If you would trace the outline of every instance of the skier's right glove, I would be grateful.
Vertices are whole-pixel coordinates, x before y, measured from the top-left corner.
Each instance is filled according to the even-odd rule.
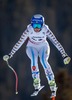
[[[71,59],[68,55],[67,57],[65,57],[63,61],[65,65],[68,64],[70,64],[68,63],[72,60]]]
[[[4,61],[8,61],[9,58],[10,60],[10,56],[8,55],[4,55],[3,58]]]

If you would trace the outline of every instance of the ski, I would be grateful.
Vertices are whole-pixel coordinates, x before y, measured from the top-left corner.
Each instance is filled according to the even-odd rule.
[[[42,85],[39,89],[34,91],[31,95],[32,96],[37,96],[40,91],[45,87],[43,86]]]

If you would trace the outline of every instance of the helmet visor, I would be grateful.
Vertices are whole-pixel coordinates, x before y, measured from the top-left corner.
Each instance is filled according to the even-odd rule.
[[[35,23],[31,26],[34,28],[41,28],[43,26],[41,24],[37,24]]]

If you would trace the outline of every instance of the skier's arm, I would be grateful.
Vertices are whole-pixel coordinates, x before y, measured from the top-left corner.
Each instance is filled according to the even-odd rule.
[[[10,59],[16,52],[23,44],[28,37],[28,33],[25,32],[27,31],[24,31],[19,40],[14,46],[10,53],[9,52]]]
[[[69,58],[63,47],[60,43],[56,38],[55,36],[49,28],[47,32],[47,34],[46,32],[48,39],[49,37],[49,39],[55,46],[60,52],[62,56],[64,59],[64,64],[68,64],[70,61],[71,60],[70,57]]]
[[[50,29],[47,31],[47,36],[49,39],[55,46],[60,52],[63,58],[67,56],[67,55],[64,49],[57,39],[56,38],[55,36]]]

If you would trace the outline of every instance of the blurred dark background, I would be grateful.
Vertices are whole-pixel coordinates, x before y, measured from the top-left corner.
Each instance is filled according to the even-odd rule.
[[[41,91],[37,97],[30,97],[30,94],[34,91],[31,74],[30,65],[30,59],[27,57],[25,49],[26,49],[26,46],[27,40],[24,44],[16,53],[13,57],[13,58],[9,60],[10,65],[15,69],[18,75],[19,80],[18,91],[19,89],[19,94],[17,95],[15,95],[15,77],[13,73],[8,67],[6,63],[6,62],[3,61],[3,55],[8,54],[9,54],[12,48],[19,39],[25,29],[30,22],[31,17],[35,14],[41,13],[45,18],[45,21],[48,26],[49,24],[49,28],[52,30],[56,37],[62,45],[69,56],[72,57],[72,52],[71,54],[72,48],[72,0],[0,0],[0,100],[50,100],[49,98],[50,94],[50,90],[45,76],[44,71],[39,61],[39,65],[40,71],[42,86],[44,83],[45,87],[42,91]],[[62,58],[60,53],[59,52],[53,45],[50,41],[49,41],[51,49],[51,53],[50,56],[49,61],[55,74],[57,84],[59,88],[58,88],[56,100],[72,100],[72,65],[70,61],[70,64],[65,66],[63,63],[63,58]]]

